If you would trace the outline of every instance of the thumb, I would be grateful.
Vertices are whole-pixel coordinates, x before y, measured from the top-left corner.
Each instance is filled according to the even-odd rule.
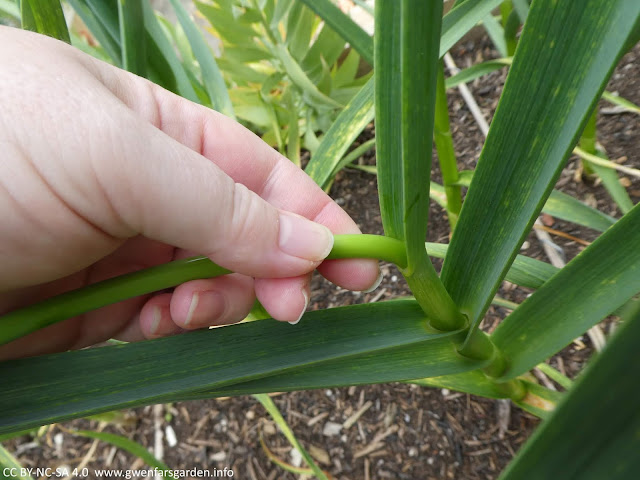
[[[296,214],[276,208],[244,185],[236,182],[213,162],[135,115],[129,114],[124,122],[120,111],[111,118],[118,118],[116,152],[112,136],[107,134],[111,147],[94,151],[109,151],[109,157],[94,163],[99,178],[118,217],[130,233],[137,234],[207,256],[225,268],[254,277],[293,277],[312,271],[329,253],[333,244],[333,235],[327,227]],[[294,167],[245,128],[226,118],[215,118],[217,127],[205,133],[202,125],[208,121],[195,115],[184,128],[192,128],[204,134],[217,136],[219,155],[235,154],[224,149],[243,144],[243,152],[248,158],[245,167],[253,170],[251,184],[263,186],[260,190],[266,190],[270,180],[279,176],[277,171]],[[288,176],[292,191],[309,187],[307,175],[300,171]],[[326,203],[323,192],[312,183],[314,190],[308,194],[310,202]],[[219,115],[207,110],[206,117]]]

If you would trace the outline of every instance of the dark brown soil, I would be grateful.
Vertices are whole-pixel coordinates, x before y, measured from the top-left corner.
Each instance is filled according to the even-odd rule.
[[[379,385],[291,393],[274,396],[276,403],[301,442],[333,477],[340,479],[494,479],[513,457],[539,422],[536,418],[512,406],[506,431],[501,432],[497,419],[502,403],[465,394],[402,384]],[[130,412],[133,424],[127,426],[109,425],[106,430],[125,435],[152,449],[156,432],[166,434],[167,426],[176,433],[177,445],[171,446],[164,440],[164,460],[171,468],[234,469],[236,479],[292,479],[297,477],[276,466],[268,459],[259,442],[260,433],[273,454],[292,464],[291,448],[259,403],[249,396],[142,408]],[[145,468],[141,461],[108,445],[74,437],[55,427],[38,440],[25,436],[7,444],[25,466],[54,467],[65,465],[75,467],[87,456],[89,472],[97,468]],[[339,173],[331,194],[353,217],[365,233],[382,233],[374,176],[350,169]],[[384,300],[410,294],[397,268],[383,264],[384,279],[378,290],[367,294],[340,290],[318,277],[313,280],[311,309]],[[598,121],[599,138],[612,160],[627,156],[625,164],[640,168],[640,133],[638,116],[625,113],[601,114]],[[461,168],[472,169],[480,153],[483,137],[457,91],[452,91],[449,98],[454,140]],[[572,157],[557,184],[559,189],[614,216],[621,215],[601,186],[574,181],[577,161]],[[622,60],[607,88],[640,105],[640,45]],[[499,71],[482,78],[469,85],[485,115],[491,119],[504,83],[505,71]],[[580,371],[593,349],[586,335],[554,358],[552,363],[572,378]],[[466,43],[458,47],[455,58],[460,68],[496,56],[488,42],[483,40],[478,44]],[[436,204],[431,207],[428,240],[447,243],[449,236],[447,218]],[[596,239],[597,232],[547,217],[550,227],[586,241]],[[353,425],[329,436],[322,433],[331,423],[340,424],[366,405],[366,410]],[[547,261],[539,241],[531,234],[520,253]],[[568,261],[584,247],[571,240],[553,235],[554,241],[562,248]],[[499,294],[518,303],[530,292],[512,285],[504,285]],[[485,321],[485,328],[491,331],[508,312],[504,309],[491,307]],[[629,177],[625,182],[634,202],[640,197],[640,181]],[[66,423],[67,428],[98,428],[98,422],[85,420]],[[373,136],[371,125],[359,141]],[[434,178],[440,177],[434,155]],[[373,151],[362,162],[373,163]],[[612,106],[602,101],[601,107],[608,111]]]

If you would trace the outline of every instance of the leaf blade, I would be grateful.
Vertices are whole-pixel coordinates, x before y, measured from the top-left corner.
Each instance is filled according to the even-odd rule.
[[[540,0],[532,5],[494,120],[465,201],[443,268],[441,277],[454,300],[463,310],[476,328],[525,236],[531,227],[581,130],[618,58],[622,53],[625,41],[640,14],[640,4],[631,0],[618,0],[604,3],[593,0],[588,5]]]

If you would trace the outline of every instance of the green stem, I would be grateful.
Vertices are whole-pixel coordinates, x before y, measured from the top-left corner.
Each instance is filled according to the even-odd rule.
[[[596,128],[597,114],[597,106],[590,116],[579,141],[580,148],[590,154],[597,155],[597,150],[596,146],[597,142],[597,132]],[[581,159],[584,174],[588,176],[590,175],[594,175],[594,171],[587,161]]]
[[[58,322],[121,301],[179,285],[188,281],[206,278],[212,278],[232,272],[217,265],[207,258],[202,256],[172,262],[99,282],[80,289],[68,292],[11,312],[0,317],[0,346],[37,330]],[[333,248],[327,259],[350,258],[371,258],[389,261],[402,267],[406,266],[406,256],[403,243],[392,238],[375,235],[336,235]]]
[[[462,205],[461,190],[460,186],[456,185],[458,181],[458,174],[456,157],[451,133],[443,66],[442,60],[439,65],[437,81],[435,111],[434,136],[438,158],[442,174],[444,187],[446,198],[446,208],[450,225],[451,231],[454,230]]]

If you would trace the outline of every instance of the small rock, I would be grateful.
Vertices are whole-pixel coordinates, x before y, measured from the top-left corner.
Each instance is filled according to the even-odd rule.
[[[174,447],[178,444],[175,432],[171,425],[167,425],[165,429],[165,435],[167,443],[169,447]]]
[[[225,451],[220,451],[210,456],[210,460],[216,462],[224,462],[227,456]]]
[[[323,428],[323,435],[330,437],[331,436],[335,436],[339,434],[342,429],[342,425],[334,422],[326,422]]]
[[[302,464],[303,458],[301,454],[297,448],[292,448],[291,453],[290,451],[291,464],[296,467],[300,467]]]

